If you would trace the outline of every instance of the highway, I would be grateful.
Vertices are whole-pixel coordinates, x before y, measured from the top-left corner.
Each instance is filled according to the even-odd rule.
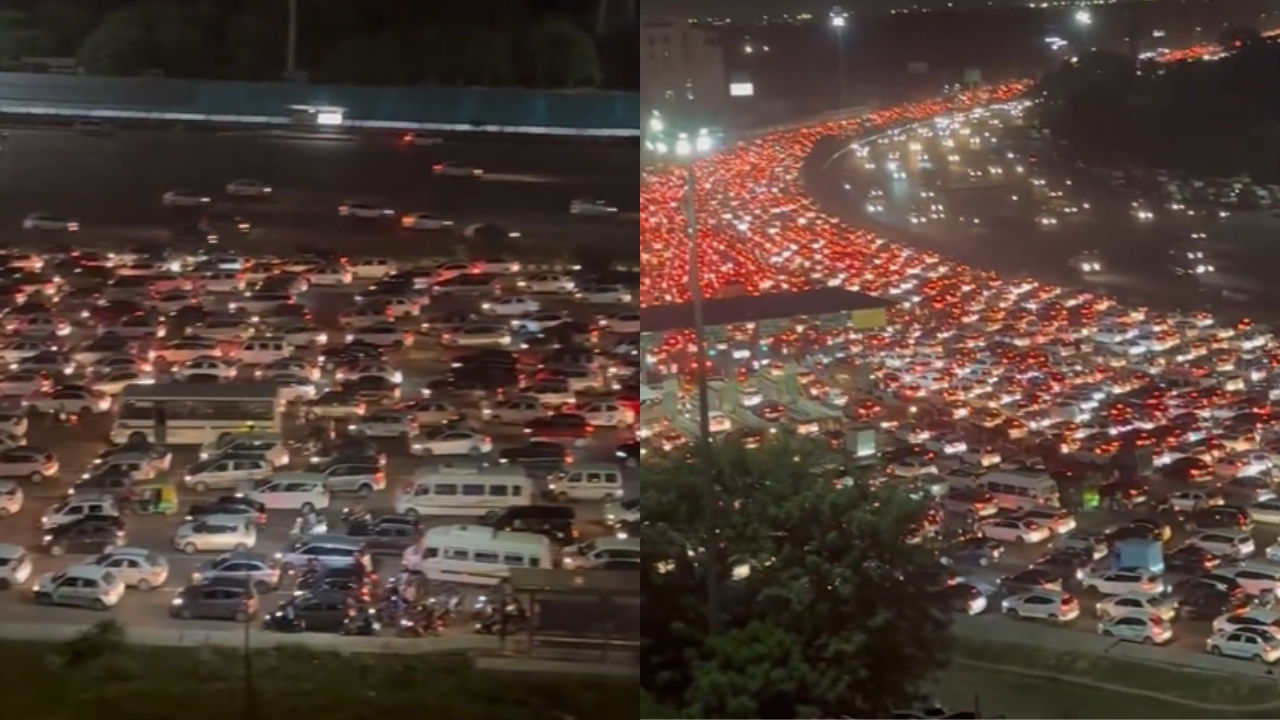
[[[14,130],[0,154],[0,221],[12,246],[49,247],[74,242],[76,247],[120,248],[135,243],[163,242],[174,223],[192,223],[192,215],[161,206],[160,194],[178,187],[216,195],[230,179],[258,177],[278,187],[277,197],[266,202],[218,204],[218,209],[251,219],[255,230],[233,244],[251,257],[296,254],[300,245],[338,251],[355,258],[386,254],[401,257],[403,265],[454,254],[465,240],[455,231],[415,233],[366,223],[340,221],[335,206],[344,199],[384,202],[404,211],[429,211],[459,223],[497,223],[521,233],[520,241],[501,248],[517,260],[526,252],[543,258],[549,249],[609,244],[621,260],[638,253],[636,224],[629,218],[593,220],[569,216],[569,200],[584,197],[603,199],[626,211],[637,203],[635,157],[616,150],[485,144],[406,147],[381,137],[347,142],[296,141],[256,136],[129,132],[102,139],[65,132]],[[0,521],[0,542],[39,547],[38,516],[63,496],[107,442],[111,418],[99,415],[70,428],[33,416],[28,443],[56,451],[62,467],[57,479],[26,488],[26,506],[16,515]],[[171,600],[196,566],[217,554],[189,556],[172,549],[172,536],[183,517],[128,516],[128,545],[151,549],[167,557],[172,571],[167,586],[145,593],[132,591],[110,614],[132,627],[170,627],[202,631],[237,631],[226,623],[172,620],[167,616]],[[412,348],[394,355],[391,362],[405,374],[402,397],[414,397],[424,382],[447,371],[447,356],[433,337],[421,336]],[[101,618],[90,611],[33,606],[24,587],[0,594],[0,622],[89,624]],[[403,482],[427,461],[410,456],[403,440],[386,442],[388,487],[365,502],[372,510],[387,510]],[[361,283],[339,290],[313,289],[301,296],[319,325],[340,338],[339,314],[352,306]],[[81,233],[23,233],[20,220],[32,211],[72,215],[84,225]],[[630,438],[630,432],[602,428],[585,447],[574,450],[577,461],[613,461],[616,445]],[[273,512],[254,549],[271,554],[284,545],[295,515]],[[494,439],[496,449],[525,442],[520,427],[482,424],[475,405],[458,402],[477,426]],[[487,171],[483,180],[433,178],[431,164],[444,160],[473,164]],[[584,306],[565,297],[543,297],[544,310],[564,310],[582,321],[622,307]],[[588,537],[603,531],[599,504],[582,504],[577,509],[580,527]],[[86,558],[35,553],[36,575],[57,571]],[[431,304],[430,312],[479,311],[478,301],[449,299]],[[194,448],[175,448],[174,468],[178,471],[196,459]],[[182,508],[202,499],[195,492],[181,492]],[[92,329],[76,328],[71,342],[92,336]],[[399,563],[380,560],[380,573],[392,571]],[[262,607],[273,610],[280,597],[267,597]],[[348,500],[337,498],[333,516]],[[429,519],[428,526],[457,522]],[[472,257],[493,256],[480,249]]]
[[[412,234],[394,225],[340,223],[336,207],[345,200],[384,203],[400,212],[431,212],[462,227],[475,223],[495,223],[521,235],[521,243],[544,252],[559,247],[607,246],[623,256],[638,244],[633,214],[639,207],[635,149],[604,146],[588,147],[447,141],[437,146],[415,147],[385,135],[359,136],[349,141],[293,139],[260,133],[217,134],[178,130],[120,131],[112,137],[92,137],[65,130],[13,129],[0,152],[0,224],[14,243],[23,218],[30,213],[47,212],[76,218],[82,225],[82,243],[166,241],[172,228],[184,221],[184,215],[160,204],[161,194],[179,188],[220,196],[226,183],[237,178],[260,178],[276,189],[271,202],[225,202],[222,209],[255,223],[254,245],[284,252],[301,245],[320,247],[358,241],[365,252],[414,253],[425,247],[453,249],[447,233]],[[572,221],[567,208],[574,198],[601,199],[619,208],[622,218],[607,222]],[[434,176],[430,168],[443,161],[480,167],[486,174],[479,182]]]
[[[892,142],[873,144],[867,157],[846,151],[830,161],[825,178],[812,182],[828,210],[854,222],[878,222],[914,245],[1011,277],[1028,276],[1052,283],[1093,288],[1129,303],[1165,309],[1206,309],[1228,315],[1247,315],[1256,319],[1280,318],[1273,310],[1280,293],[1270,281],[1270,265],[1280,254],[1272,239],[1280,228],[1280,221],[1264,210],[1240,211],[1215,221],[1147,200],[1134,191],[1112,187],[1108,179],[1078,168],[1053,163],[1049,145],[1011,136],[1009,128],[1018,122],[1013,113],[997,112],[973,123],[967,141],[944,145],[945,139],[928,128],[919,134],[905,133]],[[1176,276],[1169,266],[1170,249],[1188,242],[1193,234],[1204,234],[1203,245],[1217,271],[1193,279]],[[1100,254],[1103,271],[1083,275],[1070,261],[1085,250]],[[876,190],[883,193],[882,210],[868,218],[867,203]],[[1071,203],[1079,212],[1052,212],[1054,202]],[[925,206],[941,205],[943,217],[930,217]],[[1152,211],[1152,219],[1136,217],[1135,206]],[[1052,214],[1057,222],[1048,226],[1037,221],[1043,214]]]

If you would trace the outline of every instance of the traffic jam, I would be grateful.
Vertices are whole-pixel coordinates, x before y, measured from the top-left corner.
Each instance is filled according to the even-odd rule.
[[[795,292],[821,285],[842,287],[892,302],[884,328],[860,330],[814,318],[798,318],[787,331],[760,339],[748,325],[726,327],[711,359],[718,382],[736,384],[739,405],[774,406],[774,412],[722,413],[714,431],[759,437],[758,420],[828,435],[871,463],[870,478],[916,491],[934,509],[907,540],[933,539],[948,573],[943,586],[959,613],[1005,615],[1012,621],[1042,621],[1122,640],[1269,662],[1280,660],[1280,614],[1272,605],[1280,573],[1279,425],[1272,411],[1280,392],[1280,350],[1270,329],[1242,320],[1124,306],[1097,292],[1001,277],[849,227],[819,208],[802,187],[801,167],[817,139],[830,135],[868,138],[921,125],[964,141],[965,118],[975,109],[1008,102],[1022,86],[1008,85],[878,112],[866,118],[775,133],[696,162],[696,208],[706,296]],[[679,168],[648,178],[642,227],[642,304],[660,305],[687,301],[684,222],[680,200],[687,179]],[[683,381],[678,402],[643,415],[640,433],[668,449],[682,444],[697,406]],[[769,397],[782,367],[796,363],[800,398],[840,414],[844,427],[793,426],[784,393]],[[693,335],[674,331],[645,349],[646,370],[657,376],[693,364]]]
[[[13,250],[0,259],[0,586],[0,603],[51,607],[21,618],[75,621],[51,606],[112,610],[132,624],[193,620],[260,621],[267,630],[424,635],[455,627],[464,600],[505,580],[511,567],[631,570],[638,566],[635,418],[639,408],[637,278],[633,270],[527,269],[516,259],[492,257],[417,264],[386,258],[315,253],[285,257],[238,254],[208,244],[186,253],[155,245],[109,250],[48,243],[39,252]],[[522,608],[474,606],[477,631],[520,620]],[[74,227],[36,229],[56,239],[74,239]]]

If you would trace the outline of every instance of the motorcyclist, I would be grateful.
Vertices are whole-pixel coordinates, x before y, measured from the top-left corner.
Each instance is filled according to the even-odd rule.
[[[362,502],[358,501],[346,510],[346,519],[349,524],[354,524],[368,522],[370,519],[370,513]]]

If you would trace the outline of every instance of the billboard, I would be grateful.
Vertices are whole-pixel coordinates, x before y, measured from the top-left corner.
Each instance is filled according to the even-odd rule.
[[[752,82],[747,81],[745,82],[731,82],[729,85],[729,93],[730,97],[752,97],[754,94],[754,87]]]

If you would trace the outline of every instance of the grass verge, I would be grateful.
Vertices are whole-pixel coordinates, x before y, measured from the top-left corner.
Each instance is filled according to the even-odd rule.
[[[168,648],[127,645],[119,633],[93,632],[64,644],[0,642],[0,657],[5,657],[5,670],[0,676],[6,716],[31,720],[172,720],[225,720],[229,717],[261,718],[304,717],[310,720],[348,720],[411,711],[414,717],[439,717],[454,720],[551,720],[555,718],[598,720],[634,717],[642,699],[635,679],[531,673],[491,673],[474,669],[469,659],[458,655],[342,655],[289,647],[244,654],[221,648]]]
[[[1141,692],[1153,693],[1167,698],[1208,705],[1245,707],[1270,703],[1280,703],[1280,687],[1275,679],[1256,676],[1236,676],[1182,669],[1173,665],[1158,665],[1104,655],[1064,652],[1053,649],[991,641],[977,641],[967,638],[958,638],[954,657],[1045,675],[1115,686]],[[1131,693],[1116,693],[1125,694],[1148,703],[1156,700]],[[1254,670],[1243,664],[1242,669]],[[1103,692],[1092,688],[1093,693]]]

